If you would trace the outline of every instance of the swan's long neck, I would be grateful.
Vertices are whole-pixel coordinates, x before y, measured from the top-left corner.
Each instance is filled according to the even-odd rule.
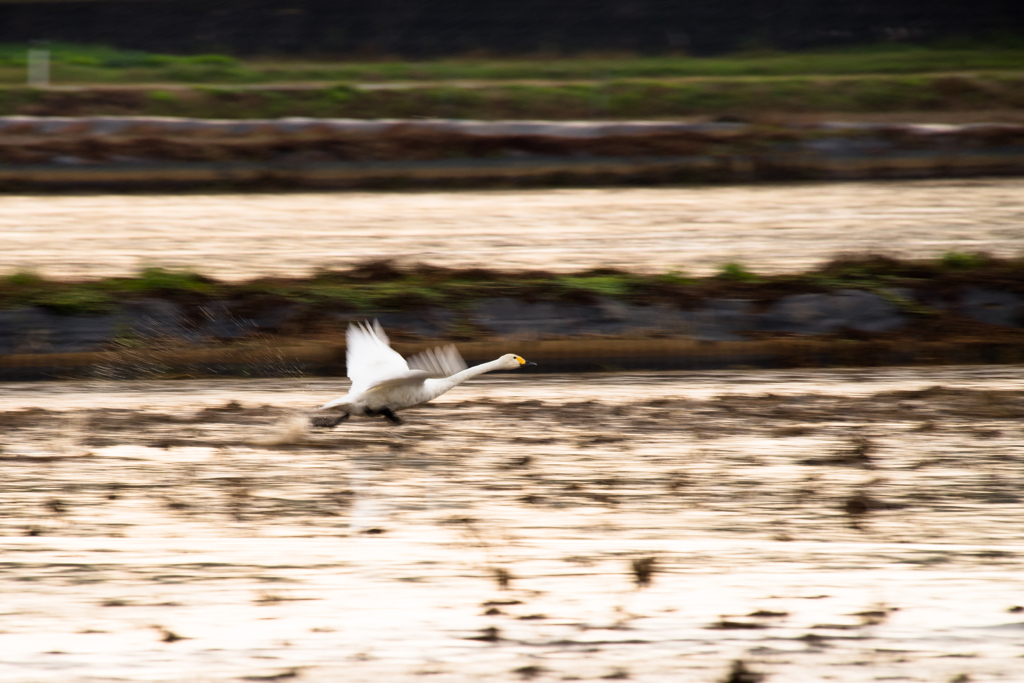
[[[500,358],[496,360],[474,366],[461,371],[446,378],[431,379],[425,380],[425,385],[434,395],[434,397],[439,396],[466,381],[480,375],[495,370],[504,369]]]

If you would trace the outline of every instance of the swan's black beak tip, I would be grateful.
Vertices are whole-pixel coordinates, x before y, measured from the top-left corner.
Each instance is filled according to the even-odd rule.
[[[527,361],[523,363],[524,368],[525,367],[536,367],[538,363]]]

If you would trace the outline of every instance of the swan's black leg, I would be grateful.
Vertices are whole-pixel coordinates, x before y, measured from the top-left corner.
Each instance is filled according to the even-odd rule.
[[[329,414],[315,415],[311,417],[311,426],[315,428],[322,428],[329,429],[336,426],[350,417],[349,413],[336,413],[334,414]]]
[[[391,409],[387,407],[383,407],[376,412],[381,415],[385,417],[390,423],[397,425],[403,424],[403,420],[398,417],[394,413]]]

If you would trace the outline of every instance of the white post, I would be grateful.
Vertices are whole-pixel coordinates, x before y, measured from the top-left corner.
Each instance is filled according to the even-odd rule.
[[[47,87],[50,83],[50,59],[49,50],[43,49],[28,49],[28,84],[32,87]]]

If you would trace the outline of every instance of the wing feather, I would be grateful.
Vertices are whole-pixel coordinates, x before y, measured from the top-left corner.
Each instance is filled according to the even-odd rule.
[[[349,325],[346,336],[347,345],[346,354],[347,373],[352,382],[350,394],[362,393],[383,383],[407,377],[410,370],[409,366],[399,353],[390,348],[389,339],[376,319],[371,323],[354,323]]]
[[[408,385],[422,384],[423,380],[429,377],[428,373],[422,370],[417,370],[409,370],[401,374],[384,379],[376,383],[366,391],[372,392],[380,389]]]
[[[453,344],[447,346],[428,349],[408,359],[408,366],[413,369],[425,371],[429,377],[441,378],[450,376],[463,370],[468,367],[458,350]]]

